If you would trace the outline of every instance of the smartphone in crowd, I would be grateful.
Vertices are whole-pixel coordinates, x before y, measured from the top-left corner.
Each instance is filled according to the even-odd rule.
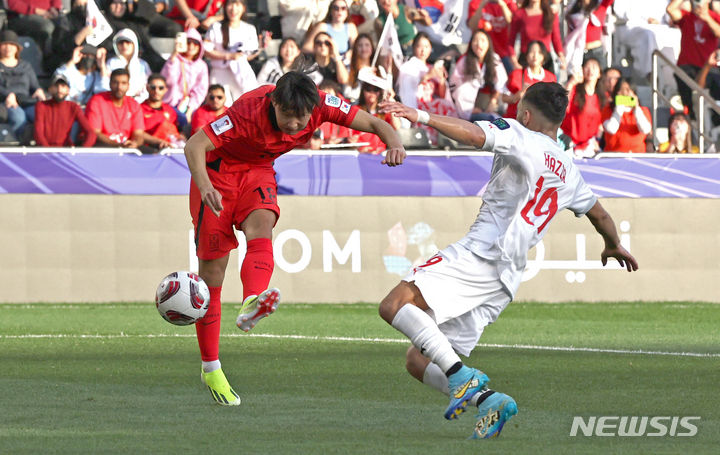
[[[622,95],[616,95],[615,100],[615,104],[616,106],[620,106],[635,107],[637,104],[637,100],[636,98],[632,96]]]
[[[177,32],[175,39],[177,52],[182,53],[187,52],[187,33],[185,32],[179,32],[178,34]]]

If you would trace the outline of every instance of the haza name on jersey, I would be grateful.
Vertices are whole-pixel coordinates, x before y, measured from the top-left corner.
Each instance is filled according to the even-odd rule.
[[[562,182],[565,183],[566,173],[566,169],[563,163],[558,159],[552,156],[545,152],[545,164],[548,169],[552,172],[559,177]]]

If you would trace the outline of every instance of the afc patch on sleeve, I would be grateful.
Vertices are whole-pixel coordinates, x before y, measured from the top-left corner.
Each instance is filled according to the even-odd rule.
[[[348,114],[350,109],[351,105],[345,101],[343,101],[339,108],[343,113]]]
[[[506,120],[502,118],[499,118],[491,122],[492,124],[496,126],[501,130],[505,130],[510,128],[509,124]]]
[[[327,94],[325,98],[325,104],[328,106],[337,108],[341,106],[341,99],[336,96]]]
[[[228,115],[224,115],[224,116],[218,119],[211,123],[211,127],[213,131],[217,136],[233,128],[233,125]]]

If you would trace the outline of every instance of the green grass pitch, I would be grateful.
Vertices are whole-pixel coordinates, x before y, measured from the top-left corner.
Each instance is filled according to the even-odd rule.
[[[200,364],[193,327],[176,327],[164,322],[151,304],[0,305],[0,454],[210,453],[215,454],[497,454],[720,453],[720,306],[706,303],[653,303],[559,304],[513,303],[485,333],[468,362],[489,374],[492,387],[515,397],[520,410],[496,440],[468,441],[475,420],[470,411],[452,423],[442,418],[447,398],[414,380],[404,370],[404,354],[409,343],[377,316],[376,304],[330,305],[283,304],[248,335],[233,327],[238,306],[225,304],[221,348],[222,368],[244,401],[240,407],[217,407],[200,381]],[[569,436],[573,416],[698,416],[696,437],[603,437]]]

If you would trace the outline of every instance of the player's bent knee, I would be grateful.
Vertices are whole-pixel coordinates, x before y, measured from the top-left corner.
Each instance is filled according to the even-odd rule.
[[[424,300],[420,294],[418,289],[414,284],[402,281],[381,301],[379,308],[379,314],[384,320],[390,324],[399,310],[406,304],[413,304],[423,309],[427,308]]]
[[[416,347],[410,346],[406,354],[406,369],[410,375],[422,382],[425,370],[430,362],[430,359],[421,354]]]

